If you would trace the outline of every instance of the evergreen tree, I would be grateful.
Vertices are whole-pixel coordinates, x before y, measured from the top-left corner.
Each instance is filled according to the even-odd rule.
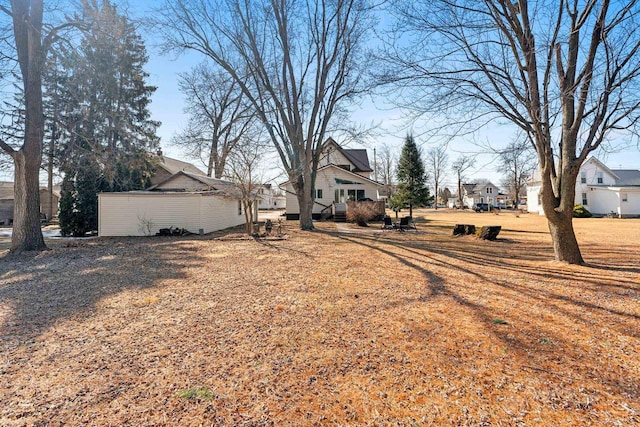
[[[148,184],[155,165],[149,152],[156,152],[159,140],[155,133],[159,123],[150,119],[149,105],[151,96],[156,88],[145,84],[148,74],[144,70],[148,57],[142,40],[126,16],[119,14],[116,7],[107,0],[95,8],[96,3],[84,2],[84,18],[87,22],[79,48],[74,52],[68,50],[66,57],[58,60],[65,73],[55,82],[60,86],[57,91],[64,98],[57,108],[62,124],[58,137],[61,144],[59,166],[65,177],[69,202],[61,203],[61,208],[73,210],[59,214],[69,220],[69,234],[82,234],[97,229],[97,192],[102,191],[126,191],[145,188]]]
[[[412,135],[407,135],[398,163],[397,171],[398,181],[399,182],[398,189],[399,198],[409,205],[410,212],[409,215],[412,216],[413,206],[424,206],[430,201],[429,191],[426,185],[427,178],[424,165],[421,158],[421,154]]]

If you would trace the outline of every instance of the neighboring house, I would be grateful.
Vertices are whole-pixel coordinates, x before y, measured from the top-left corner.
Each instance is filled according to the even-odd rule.
[[[13,220],[14,212],[14,182],[0,182],[0,225],[10,225]],[[49,207],[49,192],[47,188],[40,187],[40,212],[48,217]],[[53,202],[53,216],[57,216],[58,210],[58,205],[60,197],[59,186],[54,186],[52,202]]]
[[[102,193],[98,194],[99,224],[98,235],[103,236],[136,236],[153,235],[163,228],[183,228],[193,233],[205,234],[215,231],[244,224],[245,218],[240,191],[230,182],[180,170],[147,190],[115,193]],[[257,203],[253,218],[257,220]]]
[[[590,157],[581,165],[576,184],[575,205],[583,205],[594,215],[607,215],[612,213],[620,217],[633,217],[640,216],[640,170],[611,169],[594,157]],[[529,212],[537,212],[541,215],[545,215],[541,203],[540,191],[541,189],[540,174],[538,170],[532,181],[527,184],[527,205]]]
[[[257,189],[257,193],[259,197],[258,202],[258,208],[263,210],[286,209],[286,197],[283,195],[272,186],[273,185],[268,183],[262,185]]]
[[[472,209],[477,203],[485,203],[491,206],[502,206],[500,202],[504,203],[505,196],[499,192],[499,188],[490,182],[486,181],[486,182],[467,184],[462,184],[463,194],[463,205]]]
[[[182,171],[196,175],[206,176],[206,173],[201,170],[194,165],[190,163],[164,156],[160,150],[157,157],[159,164],[151,178],[151,185],[155,185],[167,179],[178,172]]]
[[[315,200],[312,214],[314,219],[319,219],[324,216],[333,215],[342,219],[346,212],[348,201],[359,201],[363,199],[368,199],[376,201],[380,199],[379,194],[384,185],[371,179],[371,174],[373,170],[370,165],[366,149],[345,149],[339,146],[333,139],[329,138],[323,146],[316,176],[315,191]],[[298,202],[292,184],[288,181],[279,186],[286,192],[286,216],[289,220],[298,219],[300,214]],[[382,214],[384,209],[384,203],[381,204]]]

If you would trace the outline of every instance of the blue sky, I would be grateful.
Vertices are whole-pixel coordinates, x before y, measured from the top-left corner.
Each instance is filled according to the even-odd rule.
[[[188,54],[175,59],[171,56],[163,56],[153,44],[158,41],[153,33],[146,33],[150,60],[146,70],[151,74],[149,83],[158,87],[151,105],[153,118],[162,122],[158,132],[161,137],[161,145],[165,154],[181,159],[188,160],[184,153],[170,145],[170,139],[186,122],[187,118],[183,113],[184,99],[177,86],[177,74],[188,70],[202,59],[196,54]],[[365,145],[373,162],[373,148],[385,143],[395,148],[399,155],[407,131],[413,131],[417,141],[426,150],[431,142],[421,135],[422,130],[429,127],[428,119],[424,118],[408,126],[405,119],[406,114],[387,105],[381,97],[364,101],[354,111],[353,120],[366,126],[373,124],[378,125],[376,136]],[[496,149],[509,143],[514,137],[516,130],[508,126],[491,126],[473,134],[453,139],[449,144],[451,161],[461,153],[477,155],[476,167],[468,174],[470,182],[474,179],[489,179],[497,185],[502,177],[497,170],[495,155],[487,154],[485,146],[489,145]],[[607,153],[602,150],[594,155],[613,169],[640,169],[640,151],[636,145],[615,152]],[[141,19],[151,7],[157,6],[158,2],[150,0],[143,2],[136,2],[132,9]],[[628,145],[626,135],[620,135],[613,145],[621,146]],[[447,171],[448,175],[445,185],[455,187],[454,174]],[[352,144],[352,148],[361,148]]]
[[[146,69],[150,76],[148,83],[157,86],[150,107],[153,119],[162,123],[158,131],[164,153],[175,158],[191,161],[184,152],[170,144],[171,137],[186,124],[187,117],[183,112],[185,99],[178,89],[177,75],[188,70],[203,59],[195,53],[179,56],[161,54],[157,34],[142,27],[141,34],[146,38],[149,60]],[[371,139],[364,148],[369,150],[370,159],[373,163],[373,148],[386,144],[393,147],[399,155],[406,132],[413,131],[416,136],[416,141],[426,150],[431,142],[422,135],[422,130],[429,127],[428,118],[423,118],[408,126],[405,113],[388,105],[382,97],[364,100],[354,111],[353,120],[367,126],[373,124],[378,125],[376,137]],[[508,126],[494,126],[470,135],[453,139],[450,143],[450,162],[461,153],[477,155],[476,165],[468,175],[468,181],[475,179],[488,179],[499,185],[501,177],[497,169],[494,155],[484,153],[483,146],[488,145],[498,148],[513,140],[516,131]],[[636,145],[614,153],[606,153],[602,151],[595,155],[612,169],[640,169],[640,151]],[[158,7],[161,2],[156,0],[131,1],[130,12],[143,23],[146,16],[153,16],[152,7]],[[454,174],[447,170],[448,175],[445,184],[451,188],[455,187]],[[278,159],[273,158],[270,168],[276,171],[281,169]],[[276,172],[267,177],[278,182],[286,180]],[[624,145],[627,139],[625,135],[620,135],[616,145]],[[12,179],[11,175],[0,174],[0,180]],[[362,148],[351,143],[350,148]]]

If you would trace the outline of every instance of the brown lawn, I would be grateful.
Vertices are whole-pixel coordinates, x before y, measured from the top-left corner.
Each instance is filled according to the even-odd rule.
[[[528,215],[419,211],[419,232],[400,233],[320,222],[317,232],[299,232],[293,222],[287,223],[288,240],[270,241],[175,238],[99,239],[76,244],[51,242],[52,250],[33,257],[0,257],[0,425],[241,425],[245,426],[364,425],[640,425],[640,220],[592,219],[574,221],[587,266],[570,266],[553,262],[545,218]],[[497,224],[504,227],[496,243],[450,235],[454,223]]]

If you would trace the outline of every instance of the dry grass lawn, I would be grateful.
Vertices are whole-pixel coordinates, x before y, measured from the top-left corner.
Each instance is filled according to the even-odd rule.
[[[528,215],[419,211],[417,232],[400,233],[319,222],[317,232],[299,232],[295,222],[287,223],[287,241],[216,240],[211,237],[95,239],[77,244],[51,242],[52,250],[35,256],[0,256],[0,426],[45,425],[171,425],[288,426],[563,425],[640,425],[640,220],[590,219],[574,221],[587,266],[570,266],[554,262],[545,218]],[[497,242],[450,236],[454,223],[504,226]]]

